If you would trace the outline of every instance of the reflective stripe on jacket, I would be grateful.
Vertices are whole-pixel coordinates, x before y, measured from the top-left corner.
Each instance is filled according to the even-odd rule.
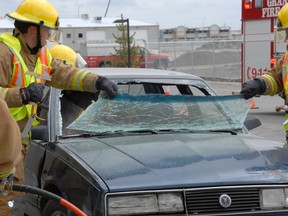
[[[282,69],[282,79],[284,92],[286,97],[285,104],[288,104],[288,99],[287,101],[288,97],[288,52],[286,52],[283,58]],[[283,124],[285,130],[288,131],[288,124],[286,123],[288,118],[288,114],[286,114],[285,119],[286,120],[284,124],[284,126]]]
[[[45,83],[45,80],[41,78],[43,77],[46,79],[50,77],[51,65],[52,58],[51,55],[46,47],[43,47],[39,53],[39,56],[37,60],[34,72],[29,72],[27,67],[20,53],[21,47],[20,41],[15,37],[7,33],[0,35],[0,41],[1,41],[8,46],[14,55],[13,60],[13,70],[11,82],[5,88],[1,89],[5,97],[5,92],[9,91],[9,88],[17,87],[21,87],[21,88],[29,86],[31,83],[36,82],[41,83]],[[31,114],[32,106],[30,105],[20,106],[22,107],[13,108],[9,108],[10,112],[16,121],[18,121],[24,118],[28,115],[29,118]]]
[[[17,87],[23,88],[28,86],[34,82],[42,83],[46,82],[40,76],[46,76],[46,78],[50,76],[51,66],[52,57],[46,47],[42,48],[39,53],[39,57],[37,59],[34,72],[29,72],[28,68],[25,63],[20,53],[21,49],[21,45],[19,40],[15,37],[7,33],[0,35],[0,41],[7,45],[13,54],[14,54],[13,59],[13,65],[12,78],[10,82],[5,88],[1,88],[4,98],[10,88]],[[32,111],[32,105],[28,104],[29,105],[24,105],[19,107],[13,108],[9,108],[10,113],[17,122],[25,118],[30,118]],[[30,132],[26,137],[22,139],[22,144],[29,144]],[[32,125],[35,126],[39,124],[38,120],[34,120]]]
[[[288,79],[287,80],[288,72],[288,53],[286,52],[283,59],[282,71],[283,83],[284,91],[286,98],[286,102],[287,104],[288,92],[288,81],[287,83]]]

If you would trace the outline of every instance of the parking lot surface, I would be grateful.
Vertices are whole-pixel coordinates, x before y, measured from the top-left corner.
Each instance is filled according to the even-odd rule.
[[[262,124],[261,126],[250,131],[253,134],[264,137],[268,139],[283,142],[285,142],[285,132],[283,128],[283,123],[285,120],[285,115],[284,111],[278,112],[275,111],[275,107],[278,106],[283,105],[284,102],[282,98],[278,96],[262,96],[258,97],[253,97],[255,108],[250,110],[249,115],[253,115],[259,118]],[[208,81],[209,84],[217,91],[219,95],[229,95],[233,93],[239,93],[241,89],[241,82],[222,82]]]

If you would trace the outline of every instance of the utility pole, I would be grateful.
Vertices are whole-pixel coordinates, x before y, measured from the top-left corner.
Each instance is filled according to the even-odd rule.
[[[104,17],[106,17],[110,4],[111,0],[109,0],[108,3],[105,13]]]

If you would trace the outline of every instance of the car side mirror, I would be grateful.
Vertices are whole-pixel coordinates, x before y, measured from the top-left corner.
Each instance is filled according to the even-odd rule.
[[[261,122],[256,116],[250,116],[248,114],[244,122],[245,127],[249,130],[255,129],[256,128],[260,126],[261,126],[262,123]]]

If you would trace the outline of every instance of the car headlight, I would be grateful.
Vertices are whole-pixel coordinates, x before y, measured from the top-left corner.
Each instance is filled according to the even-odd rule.
[[[136,215],[156,213],[170,213],[183,212],[184,210],[183,199],[181,193],[161,193],[157,194],[152,194],[130,195],[124,195],[114,196],[108,197],[108,216],[117,215]]]
[[[264,209],[268,209],[283,208],[288,206],[288,189],[280,188],[276,188],[278,189],[262,189],[261,192],[261,207]]]

